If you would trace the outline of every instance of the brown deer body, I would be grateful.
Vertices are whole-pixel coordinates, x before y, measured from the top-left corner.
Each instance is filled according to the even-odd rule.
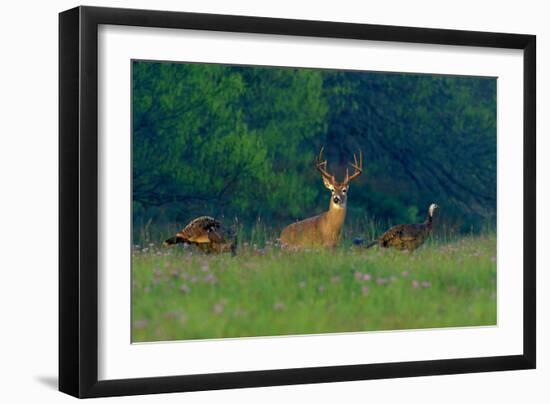
[[[316,160],[316,168],[321,174],[325,187],[331,191],[329,210],[321,214],[289,225],[283,229],[280,238],[281,244],[285,247],[297,249],[304,248],[313,248],[317,247],[326,248],[333,248],[339,243],[342,228],[345,220],[347,201],[347,194],[350,182],[362,173],[362,156],[361,152],[359,162],[354,154],[354,163],[350,165],[355,169],[354,173],[350,176],[348,170],[346,170],[346,176],[343,182],[340,183],[336,181],[334,176],[327,171],[327,161],[322,161],[322,156],[323,148],[320,153]]]

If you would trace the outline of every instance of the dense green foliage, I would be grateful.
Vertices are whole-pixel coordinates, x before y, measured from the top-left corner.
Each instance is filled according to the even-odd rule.
[[[441,216],[447,228],[459,233],[494,226],[496,211],[496,78],[376,73],[293,68],[249,67],[200,64],[133,62],[133,220],[136,233],[151,223],[158,229],[166,229],[166,225],[184,224],[195,216],[206,214],[250,224],[260,219],[277,227],[320,212],[328,206],[328,196],[313,166],[314,156],[324,145],[330,168],[341,177],[355,150],[364,150],[366,173],[351,185],[348,224],[360,219],[396,223],[422,220],[430,202],[436,202],[442,207]]]
[[[133,251],[132,304],[132,341],[144,341],[339,332],[490,325],[496,325],[496,240],[493,234],[479,237],[466,237],[451,243],[431,242],[412,254],[391,250],[339,248],[335,251],[289,253],[269,245],[265,248],[243,247],[237,256],[192,254],[181,249],[159,250],[146,248]]]

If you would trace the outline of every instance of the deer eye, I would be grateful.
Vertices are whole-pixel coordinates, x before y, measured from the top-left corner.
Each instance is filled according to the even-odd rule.
[[[342,192],[344,195],[347,191],[347,189],[343,189]]]

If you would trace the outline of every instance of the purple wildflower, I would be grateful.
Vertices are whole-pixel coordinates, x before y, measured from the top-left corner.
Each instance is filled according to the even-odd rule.
[[[147,327],[148,323],[149,323],[148,320],[142,319],[138,320],[136,320],[134,324],[134,328],[139,329],[143,329],[143,328]]]
[[[222,303],[216,303],[213,308],[214,313],[217,314],[222,314],[224,310],[224,304]]]
[[[205,276],[203,280],[204,280],[205,283],[212,283],[212,284],[216,283],[217,280],[214,274],[209,273],[209,274]]]
[[[377,278],[376,282],[378,285],[382,285],[387,283],[387,279],[382,277],[378,277],[380,278]]]
[[[182,293],[186,294],[190,293],[191,289],[188,285],[184,284],[181,284],[179,288],[179,289]]]

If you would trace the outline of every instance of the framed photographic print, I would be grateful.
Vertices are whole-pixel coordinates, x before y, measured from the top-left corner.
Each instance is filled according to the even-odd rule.
[[[59,389],[78,398],[535,368],[535,36],[525,35],[157,11],[80,7],[60,13],[60,364]]]

